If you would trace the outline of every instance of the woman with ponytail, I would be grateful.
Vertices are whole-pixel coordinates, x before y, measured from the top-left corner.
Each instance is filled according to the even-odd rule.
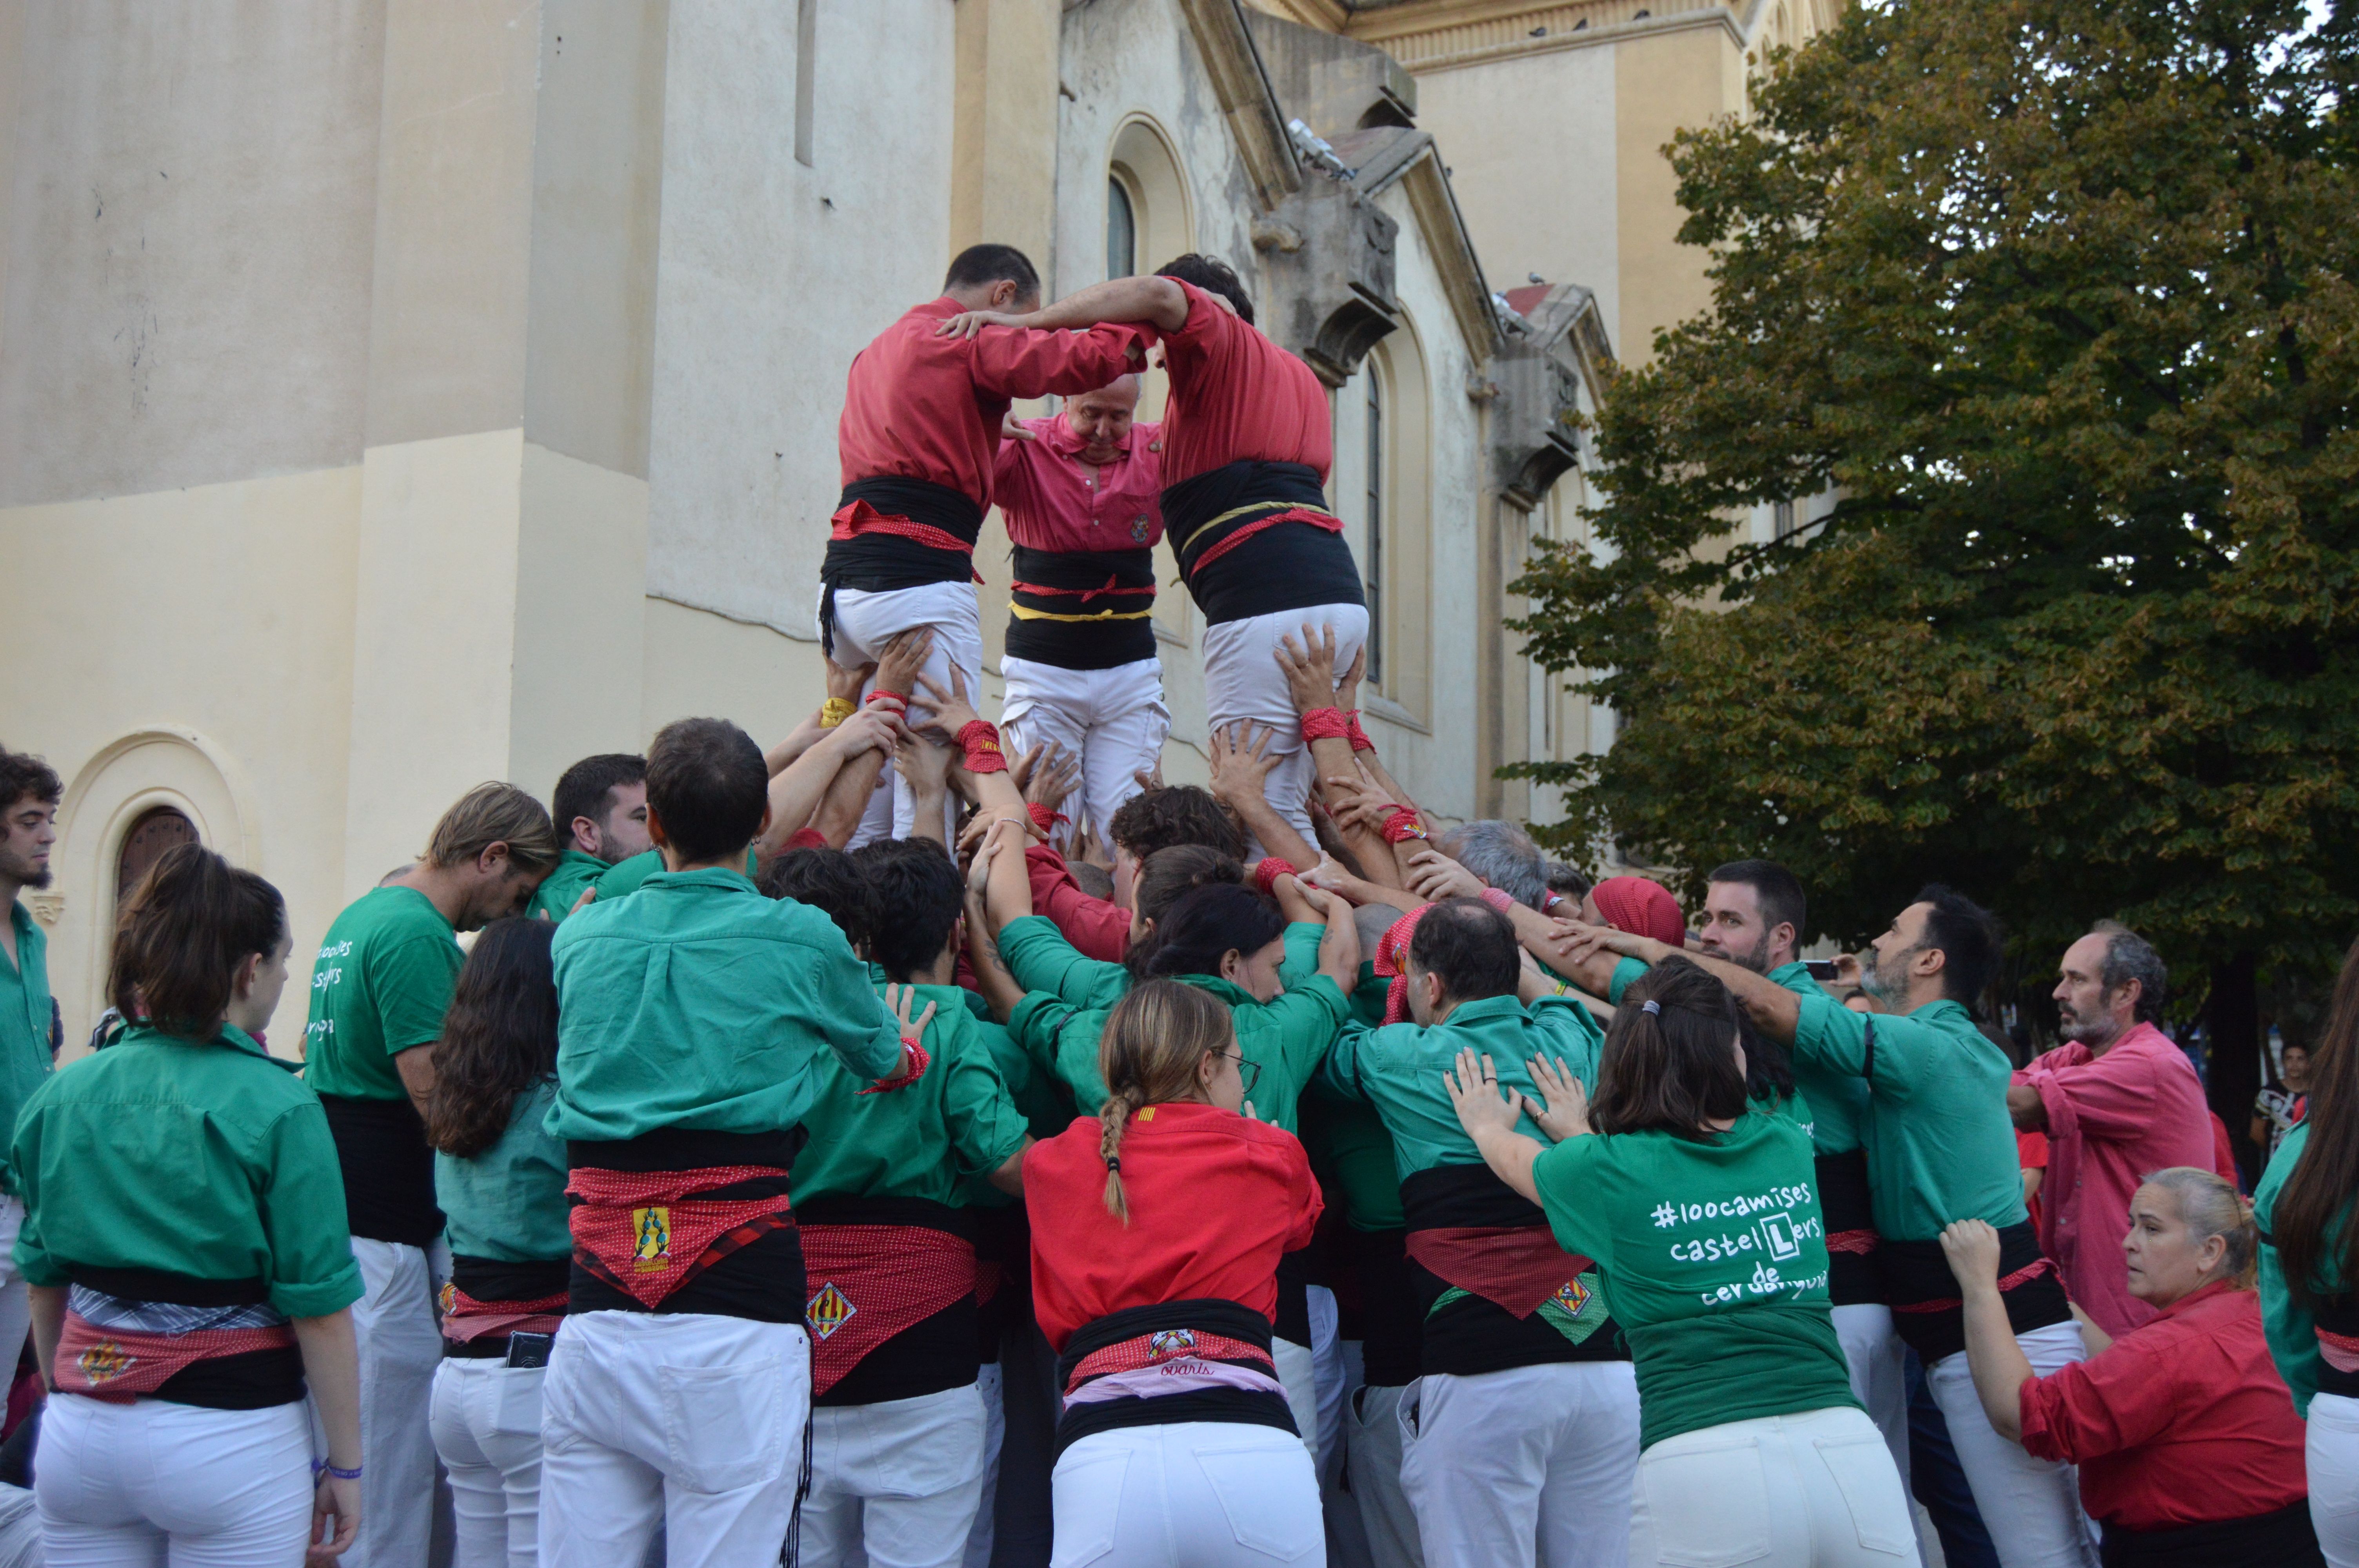
[[[1774,1568],[1894,1568],[1918,1561],[1909,1507],[1889,1450],[1854,1397],[1828,1303],[1829,1259],[1815,1191],[1811,1139],[1798,1124],[1749,1100],[1735,1006],[1723,984],[1685,957],[1664,957],[1629,986],[1602,1048],[1594,1101],[1545,1061],[1526,1065],[1548,1103],[1500,1085],[1497,1064],[1464,1051],[1447,1084],[1460,1119],[1495,1174],[1542,1208],[1563,1249],[1593,1260],[1632,1353],[1640,1399],[1641,1450],[1631,1519],[1631,1564],[1748,1562]],[[1522,1115],[1538,1124],[1549,1144],[1516,1130]]]
[[[2254,1215],[2260,1230],[2259,1297],[2272,1356],[2299,1412],[2307,1418],[2306,1453],[2310,1512],[2321,1548],[2334,1568],[2359,1568],[2359,1230],[2350,1223],[2354,1194],[2359,1191],[2359,943],[2354,943],[2337,979],[2327,1023],[2311,1055],[2309,1112],[2278,1147],[2254,1197]]]
[[[1053,1568],[1158,1563],[1199,1568],[1325,1563],[1318,1482],[1272,1357],[1279,1258],[1308,1244],[1322,1206],[1306,1155],[1295,1137],[1240,1113],[1254,1087],[1226,1008],[1201,988],[1149,979],[1112,1009],[1100,1047],[1103,1097],[1097,1112],[1029,1151],[1025,1172],[1038,1325],[1060,1357]]]
[[[84,1565],[201,1562],[224,1568],[283,1568],[342,1553],[359,1528],[362,1461],[352,1303],[361,1297],[334,1147],[319,1098],[258,1043],[286,985],[290,942],[283,900],[272,885],[193,844],[162,856],[125,903],[114,941],[108,998],[128,1022],[114,1046],[65,1066],[31,1096],[15,1129],[11,1159],[27,1210],[15,1259],[30,1283],[35,1346],[52,1396],[44,1411],[35,1487],[49,1563]],[[325,1458],[314,1460],[312,1409],[326,1436]]]
[[[436,1187],[452,1257],[441,1327],[445,1348],[432,1382],[429,1422],[438,1455],[451,1476],[455,1516],[457,1568],[533,1568],[538,1559],[541,1384],[568,1301],[571,1252],[566,1150],[544,1126],[555,1097],[558,1008],[551,954],[556,925],[546,920],[508,917],[484,928],[457,978],[436,1055],[437,1076],[426,1107],[426,1137],[436,1151]]]

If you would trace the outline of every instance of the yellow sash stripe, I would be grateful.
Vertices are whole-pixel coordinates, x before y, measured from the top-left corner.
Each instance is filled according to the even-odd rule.
[[[1018,619],[1073,622],[1093,622],[1149,618],[1153,613],[1151,610],[1125,612],[1110,610],[1092,614],[1059,613],[1032,608],[1011,601],[1008,607],[1012,614]]]

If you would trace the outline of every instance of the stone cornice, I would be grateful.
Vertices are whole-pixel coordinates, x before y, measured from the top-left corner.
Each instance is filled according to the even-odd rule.
[[[1301,186],[1301,175],[1285,121],[1236,0],[1178,0],[1228,123],[1245,170],[1264,211],[1270,211]]]
[[[1761,5],[1756,0],[1412,0],[1411,4],[1353,15],[1341,29],[1353,38],[1380,46],[1413,72],[1440,70],[1521,56],[1586,48],[1660,33],[1718,27],[1740,49]]]

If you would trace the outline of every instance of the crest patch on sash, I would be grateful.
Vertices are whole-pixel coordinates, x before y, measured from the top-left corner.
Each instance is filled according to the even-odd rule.
[[[634,1264],[636,1271],[651,1272],[668,1268],[670,1259],[669,1207],[658,1206],[632,1209],[632,1221],[635,1238]]]
[[[811,1330],[823,1341],[855,1314],[857,1309],[837,1286],[830,1281],[807,1304],[806,1319]]]
[[[454,1307],[456,1292],[454,1281],[445,1280],[437,1292],[437,1309],[443,1316],[448,1316]]]
[[[131,1369],[135,1359],[124,1352],[118,1344],[111,1340],[102,1342],[82,1351],[76,1358],[76,1366],[86,1380],[92,1385],[101,1385],[117,1379]]]
[[[1158,1331],[1149,1337],[1147,1350],[1150,1364],[1190,1354],[1196,1346],[1196,1336],[1190,1329],[1180,1328]]]
[[[1569,1314],[1577,1316],[1590,1298],[1590,1292],[1582,1286],[1578,1278],[1565,1282],[1550,1299]]]

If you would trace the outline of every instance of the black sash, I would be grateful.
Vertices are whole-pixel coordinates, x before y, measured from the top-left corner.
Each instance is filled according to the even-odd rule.
[[[1156,582],[1151,548],[1103,552],[1052,552],[1019,546],[1014,548],[1011,611],[1006,643],[1006,655],[1073,670],[1105,669],[1158,656],[1151,615]],[[1078,622],[1023,616],[1021,610],[1038,611],[1045,616],[1097,616],[1109,611],[1121,618]],[[1061,590],[1046,594],[1028,591],[1027,586]],[[1106,593],[1108,588],[1146,590]]]
[[[734,1316],[756,1322],[803,1324],[806,1280],[798,1229],[788,1225],[732,1252],[662,1301],[657,1313]],[[687,1171],[730,1166],[758,1166],[788,1171],[809,1135],[800,1126],[771,1133],[749,1134],[664,1129],[626,1141],[568,1142],[568,1169],[582,1167],[636,1173]],[[605,1310],[647,1312],[636,1299],[600,1279],[577,1260],[570,1264],[570,1314]],[[711,1199],[753,1196],[767,1184],[766,1179],[698,1195]]]
[[[1610,1316],[1578,1345],[1570,1340],[1536,1311],[1521,1320],[1495,1303],[1470,1292],[1442,1306],[1436,1303],[1455,1286],[1409,1256],[1403,1260],[1421,1324],[1419,1364],[1422,1372],[1472,1376],[1536,1365],[1592,1361],[1629,1361],[1632,1355],[1619,1325]],[[1548,1224],[1543,1209],[1515,1193],[1484,1164],[1436,1166],[1411,1175],[1401,1183],[1406,1238],[1424,1228],[1522,1227]]]
[[[1886,1300],[1880,1274],[1864,1149],[1841,1154],[1815,1156],[1814,1168],[1831,1264],[1829,1285],[1831,1305],[1880,1304]],[[1873,1243],[1866,1251],[1856,1250],[1858,1242]]]
[[[2248,1518],[2148,1531],[2130,1531],[2110,1522],[2104,1526],[2100,1559],[2104,1568],[2324,1568],[2307,1499],[2270,1513]]]
[[[425,1249],[441,1233],[444,1219],[435,1201],[433,1152],[426,1141],[422,1120],[409,1098],[376,1100],[321,1094],[342,1176],[349,1229],[353,1237]]]
[[[973,1384],[978,1377],[979,1308],[972,1292],[947,1308],[909,1325],[875,1347],[831,1388],[812,1398],[815,1407],[845,1407],[912,1398]],[[818,1199],[798,1207],[799,1227],[808,1228],[840,1226],[920,1227],[976,1242],[983,1231],[975,1210],[920,1199],[903,1197],[834,1197]]]
[[[1885,1238],[1878,1249],[1887,1305],[1892,1306],[1896,1331],[1928,1367],[1965,1348],[1962,1305],[1958,1284],[1939,1241],[1904,1242]],[[2055,1266],[2044,1258],[2033,1226],[2027,1221],[1998,1229],[2002,1251],[1998,1269],[2011,1327],[2017,1335],[2071,1320],[2070,1303]],[[2004,1282],[2016,1274],[2027,1276],[2010,1287]]]
[[[1280,1394],[1240,1389],[1214,1389],[1155,1397],[1127,1397],[1071,1405],[1059,1417],[1054,1449],[1058,1457],[1073,1443],[1094,1433],[1136,1426],[1195,1422],[1220,1422],[1268,1425],[1300,1436],[1287,1400]],[[1270,1352],[1271,1325],[1258,1313],[1228,1300],[1201,1298],[1127,1308],[1085,1325],[1072,1335],[1057,1364],[1057,1387],[1061,1400],[1082,1361],[1097,1350],[1166,1330],[1190,1330],[1223,1336]]]
[[[822,600],[821,623],[824,651],[832,654],[835,590],[882,591],[969,580],[973,571],[972,550],[980,535],[984,510],[973,498],[949,487],[910,478],[882,476],[858,480],[842,490],[838,511],[864,500],[876,513],[933,528],[964,541],[966,551],[944,549],[885,531],[873,531],[847,539],[832,538],[821,566]]]
[[[2315,1334],[2330,1335],[2347,1342],[2359,1343],[2359,1298],[2346,1293],[2320,1301],[2313,1313]],[[2324,1358],[2322,1346],[2318,1369],[2318,1392],[2359,1399],[2359,1372],[2343,1372]]]
[[[1310,524],[1290,523],[1267,529],[1204,565],[1223,541],[1271,514],[1302,506],[1327,511],[1325,493],[1316,470],[1307,465],[1247,460],[1226,464],[1168,487],[1160,494],[1165,528],[1191,595],[1212,624],[1288,610],[1330,604],[1364,605],[1364,590],[1355,564],[1341,535]]]

